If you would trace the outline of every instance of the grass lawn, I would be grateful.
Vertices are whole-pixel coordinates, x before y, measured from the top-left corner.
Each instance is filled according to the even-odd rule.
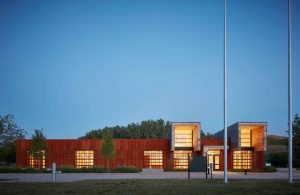
[[[235,194],[239,195],[252,194],[300,194],[300,180],[295,180],[295,184],[288,184],[286,180],[230,180],[229,184],[224,184],[222,180],[203,180],[194,179],[190,180],[90,180],[66,183],[6,183],[0,182],[0,194],[82,194],[80,195],[87,194],[223,194]]]

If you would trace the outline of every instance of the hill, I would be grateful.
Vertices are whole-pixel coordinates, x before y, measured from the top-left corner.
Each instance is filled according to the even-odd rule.
[[[288,138],[285,136],[272,135],[268,135],[267,138],[267,145],[287,145],[288,143]]]

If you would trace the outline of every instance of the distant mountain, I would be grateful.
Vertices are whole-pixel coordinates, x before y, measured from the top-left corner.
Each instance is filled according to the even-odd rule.
[[[288,138],[285,136],[272,135],[268,135],[267,138],[267,145],[287,145],[288,141]]]

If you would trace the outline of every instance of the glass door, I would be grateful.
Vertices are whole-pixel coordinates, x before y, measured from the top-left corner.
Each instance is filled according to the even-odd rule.
[[[213,167],[214,165],[214,170],[219,170],[220,168],[220,156],[218,155],[214,155],[214,162]]]
[[[212,163],[213,165],[213,170],[219,170],[220,168],[220,151],[218,150],[209,150],[207,153],[207,161],[208,165],[207,165],[209,168],[209,164]]]

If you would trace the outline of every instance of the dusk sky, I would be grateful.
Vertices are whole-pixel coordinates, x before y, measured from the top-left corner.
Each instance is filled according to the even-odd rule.
[[[84,135],[87,131],[108,126],[123,125],[149,119],[162,119],[172,121],[200,121],[203,130],[213,133],[223,128],[223,0],[171,1],[150,1],[108,0],[89,1],[0,0],[0,65],[1,69],[0,86],[0,115],[11,113],[15,116],[15,121],[28,132],[28,138],[36,128],[43,128],[47,138],[76,138]],[[238,121],[245,122],[268,121],[268,134],[286,135],[288,117],[287,110],[288,85],[287,62],[288,56],[287,37],[287,0],[227,0],[228,19],[228,52],[228,126]],[[300,0],[292,0],[292,55],[293,77],[293,114],[300,113]]]

